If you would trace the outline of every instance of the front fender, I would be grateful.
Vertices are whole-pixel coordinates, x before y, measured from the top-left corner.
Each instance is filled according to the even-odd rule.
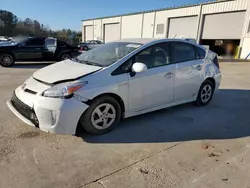
[[[127,109],[128,109],[128,82],[123,82],[125,83],[116,84],[108,86],[95,87],[91,89],[84,90],[84,87],[82,90],[78,91],[75,93],[75,97],[79,100],[86,102],[95,98],[101,95],[108,94],[112,94],[116,95],[120,98],[121,98],[124,104],[124,108]]]

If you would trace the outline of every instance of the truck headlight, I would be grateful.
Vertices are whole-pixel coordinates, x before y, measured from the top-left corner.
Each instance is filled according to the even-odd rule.
[[[74,92],[80,89],[86,85],[87,85],[88,82],[86,81],[82,82],[78,81],[74,82],[68,82],[56,85],[46,90],[42,95],[46,97],[62,98],[66,98],[72,96]]]

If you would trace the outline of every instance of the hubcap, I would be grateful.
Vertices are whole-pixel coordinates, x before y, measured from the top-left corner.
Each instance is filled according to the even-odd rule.
[[[116,115],[116,111],[114,107],[110,104],[108,103],[104,103],[97,106],[92,113],[91,118],[91,122],[93,126],[97,129],[101,130],[106,129],[111,126],[114,121],[115,121]]]
[[[201,93],[201,99],[203,103],[205,103],[209,101],[212,95],[212,87],[209,85],[205,85],[202,90]]]
[[[0,58],[0,60],[1,64],[6,65],[11,65],[12,63],[12,57],[8,55],[2,55]]]

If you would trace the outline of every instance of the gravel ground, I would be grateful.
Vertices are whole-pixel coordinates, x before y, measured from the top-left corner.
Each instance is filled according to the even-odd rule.
[[[250,121],[249,117],[250,107],[250,63],[235,62],[233,63],[221,63],[223,78],[221,86],[210,105],[200,108],[187,104],[124,120],[113,132],[100,136],[91,136],[84,133],[79,137],[68,135],[57,135],[46,133],[27,125],[14,116],[7,107],[6,102],[11,96],[14,89],[39,68],[46,66],[46,64],[20,64],[10,68],[0,68],[0,93],[1,97],[0,116],[0,187],[12,188],[21,187],[29,188],[60,187],[114,188],[123,187],[143,188],[147,187],[192,188],[236,188],[250,188]]]

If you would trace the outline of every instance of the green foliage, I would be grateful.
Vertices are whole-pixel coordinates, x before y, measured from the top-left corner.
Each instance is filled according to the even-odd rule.
[[[50,29],[48,25],[40,24],[37,20],[33,20],[29,18],[27,18],[24,20],[19,19],[18,17],[11,12],[4,10],[0,10],[0,36],[6,36],[11,37],[19,35],[32,36],[50,37],[54,37],[64,41],[72,44],[75,45],[81,41],[81,32],[77,32],[70,29],[66,29],[58,30],[54,31]]]

